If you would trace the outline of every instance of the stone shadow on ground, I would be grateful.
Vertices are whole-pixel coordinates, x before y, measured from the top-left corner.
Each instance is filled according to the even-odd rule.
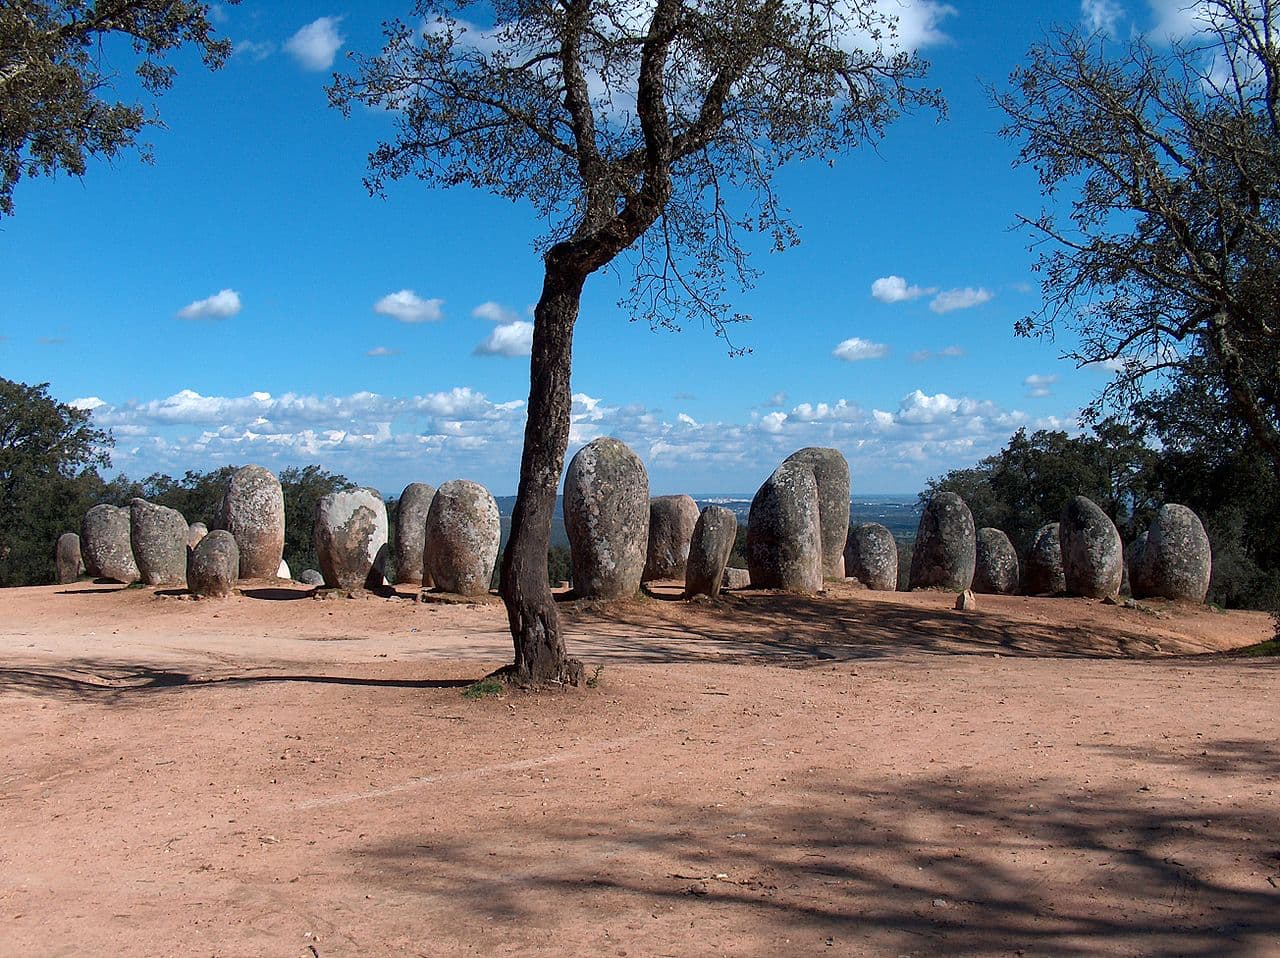
[[[927,955],[959,956],[1140,954],[1157,958],[1237,958],[1272,953],[1280,944],[1280,856],[1267,838],[1280,829],[1280,807],[1263,801],[1246,811],[1223,815],[1171,788],[1161,794],[1115,789],[1100,792],[1074,781],[1038,783],[1032,792],[972,773],[871,782],[812,780],[726,807],[715,798],[598,809],[567,803],[531,823],[516,817],[407,835],[356,854],[354,867],[405,896],[464,941],[485,940],[492,951],[535,944],[538,932],[568,921],[604,929],[604,945],[643,943],[644,953],[690,952],[693,933],[727,953],[768,954],[770,945],[796,953]],[[609,939],[608,929],[642,929]],[[1273,751],[1252,764],[1262,767],[1274,761]]]
[[[792,665],[896,657],[906,654],[997,654],[1015,656],[1105,658],[1149,657],[1217,650],[1198,646],[1194,639],[1141,633],[1117,617],[1115,625],[1103,627],[1068,624],[1052,620],[1052,599],[1033,599],[1044,620],[990,608],[973,612],[869,600],[843,595],[798,595],[768,591],[746,590],[723,594],[720,599],[688,602],[657,601],[645,598],[628,602],[563,608],[572,655],[600,655],[616,660],[654,663],[691,660]]]

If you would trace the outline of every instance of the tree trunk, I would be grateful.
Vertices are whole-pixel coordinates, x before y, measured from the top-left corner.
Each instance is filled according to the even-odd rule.
[[[500,592],[507,610],[515,651],[515,663],[506,671],[509,678],[521,684],[581,683],[582,663],[566,656],[560,620],[548,581],[547,559],[553,513],[570,430],[572,337],[586,274],[564,264],[554,248],[547,256],[543,292],[535,310],[531,365],[531,383],[517,499],[513,512],[511,533],[502,561]]]

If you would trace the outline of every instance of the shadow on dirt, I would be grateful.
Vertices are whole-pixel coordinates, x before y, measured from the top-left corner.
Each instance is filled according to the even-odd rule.
[[[1280,910],[1276,909],[1280,866],[1275,846],[1263,839],[1280,829],[1280,809],[1270,801],[1225,817],[1182,795],[1090,790],[1077,783],[1045,783],[1033,791],[967,775],[922,776],[848,786],[825,775],[795,791],[771,793],[768,802],[655,802],[629,808],[560,805],[555,816],[541,817],[533,835],[518,815],[485,823],[482,840],[466,820],[452,832],[435,829],[357,854],[359,873],[378,875],[400,895],[413,896],[443,923],[483,934],[491,945],[517,948],[524,942],[504,936],[565,922],[644,930],[646,954],[687,943],[691,927],[705,929],[726,953],[756,953],[762,942],[788,941],[790,953],[980,956],[1138,954],[1163,958],[1235,958],[1272,953],[1280,942]],[[1269,768],[1276,754],[1269,748],[1250,765]],[[739,942],[733,936],[748,929],[755,937]]]
[[[71,700],[92,701],[104,704],[122,704],[142,693],[179,688],[244,687],[276,683],[298,683],[410,689],[436,689],[465,688],[484,676],[456,679],[409,679],[317,674],[265,674],[206,676],[136,664],[81,660],[56,668],[0,668],[0,694],[10,691],[48,695]]]

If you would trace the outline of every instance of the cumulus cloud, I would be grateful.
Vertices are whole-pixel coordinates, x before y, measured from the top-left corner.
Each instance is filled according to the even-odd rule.
[[[240,296],[236,290],[224,289],[204,299],[195,301],[180,309],[176,315],[180,318],[192,320],[221,320],[237,315],[242,307]]]
[[[394,356],[399,354],[399,350],[394,349],[384,346],[377,346],[367,351],[365,356],[374,357],[385,357]]]
[[[232,57],[241,57],[256,62],[261,62],[271,55],[275,50],[275,45],[268,41],[257,41],[247,39],[234,42]]]
[[[503,324],[510,324],[519,320],[519,315],[514,311],[509,309],[494,301],[485,301],[472,310],[473,317]]]
[[[904,278],[896,275],[877,278],[871,285],[871,296],[881,302],[892,303],[912,300],[936,292],[935,288],[926,288],[908,284]]]
[[[1057,382],[1059,377],[1055,374],[1031,374],[1024,379],[1024,385],[1027,389],[1027,395],[1036,398],[1046,397],[1052,395],[1051,386]]]
[[[994,298],[994,294],[985,288],[966,288],[948,290],[940,293],[929,303],[930,310],[938,314],[943,314],[956,310],[971,308],[988,302]]]
[[[858,337],[851,337],[838,344],[832,352],[833,356],[844,361],[851,362],[883,358],[888,355],[889,349],[888,345],[874,342]]]
[[[925,0],[883,0],[879,5],[880,10],[896,19],[896,36],[893,45],[900,49],[912,51],[949,42],[951,38],[942,30],[942,21],[957,14],[957,10],[949,4]]]
[[[376,302],[373,308],[376,313],[389,316],[401,322],[408,323],[434,322],[443,319],[442,307],[445,300],[436,298],[430,299],[421,299],[413,290],[403,289],[384,296]]]
[[[283,48],[292,55],[304,69],[315,71],[326,70],[332,66],[336,54],[345,41],[338,28],[343,17],[320,17],[301,28],[287,40]]]
[[[534,323],[518,320],[497,326],[488,337],[475,347],[474,354],[479,355],[515,357],[527,356],[531,354]]]
[[[1110,35],[1115,35],[1120,21],[1124,16],[1124,8],[1115,0],[1081,0],[1081,19],[1084,26],[1089,32],[1100,32]]]

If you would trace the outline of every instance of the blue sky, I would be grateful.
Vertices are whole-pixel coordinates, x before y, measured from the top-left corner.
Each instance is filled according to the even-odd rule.
[[[542,278],[532,242],[543,230],[528,208],[469,190],[433,191],[413,181],[393,185],[383,201],[362,188],[366,154],[389,129],[387,116],[358,108],[347,120],[328,106],[323,88],[348,51],[376,52],[383,18],[409,14],[408,0],[342,6],[246,0],[215,12],[238,52],[212,75],[184,55],[177,84],[159,103],[168,129],[151,131],[154,166],[127,156],[91,167],[84,179],[26,180],[17,187],[15,216],[0,221],[0,357],[6,378],[50,383],[53,395],[88,408],[116,435],[115,468],[134,476],[256,461],[271,468],[314,462],[392,495],[410,481],[479,480],[497,494],[514,493],[528,387],[527,324]],[[1055,23],[1104,23],[1119,33],[1176,28],[1179,0],[947,3],[883,0],[932,66],[930,78],[950,102],[950,119],[910,118],[896,124],[876,150],[861,149],[836,163],[790,167],[777,179],[778,191],[804,229],[798,249],[756,257],[760,283],[732,301],[754,319],[734,335],[752,354],[733,359],[708,328],[661,333],[628,321],[616,305],[626,277],[599,273],[588,284],[575,342],[573,450],[596,435],[617,435],[645,459],[654,493],[752,491],[789,452],[804,445],[834,445],[850,460],[855,493],[914,493],[931,476],[994,452],[1018,426],[1069,428],[1109,375],[1058,359],[1068,344],[1015,339],[1012,324],[1040,302],[1026,236],[1010,229],[1016,212],[1035,214],[1043,205],[1032,170],[1010,168],[1016,147],[995,135],[1002,121],[985,88],[1000,88],[1029,45]]]

